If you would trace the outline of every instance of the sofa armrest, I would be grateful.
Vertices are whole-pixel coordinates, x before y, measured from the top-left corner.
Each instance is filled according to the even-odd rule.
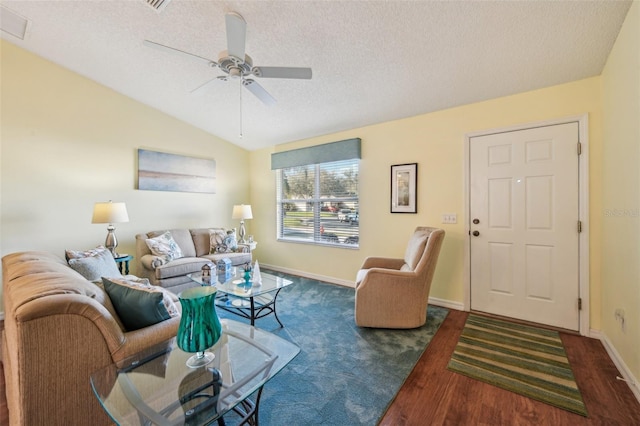
[[[157,267],[161,266],[166,263],[164,259],[160,257],[150,254],[146,254],[148,255],[144,255],[140,258],[140,262],[144,268],[151,271],[155,270]]]
[[[176,336],[181,317],[177,316],[153,325],[140,329],[124,333],[125,338],[122,345],[114,352],[112,352],[113,361],[117,364],[134,355],[146,349],[161,343]]]
[[[238,244],[237,248],[235,252],[240,253],[249,253],[251,252],[250,247],[250,245],[246,244]]]
[[[59,294],[35,299],[17,309],[15,313],[15,321],[24,323],[43,318],[53,318],[57,315],[75,315],[87,318],[101,333],[111,352],[115,350],[124,343],[125,339],[124,333],[113,316],[104,306],[94,299],[78,294]]]
[[[379,257],[367,257],[364,261],[360,269],[380,268],[394,270],[399,270],[405,263],[404,259],[400,259]]]

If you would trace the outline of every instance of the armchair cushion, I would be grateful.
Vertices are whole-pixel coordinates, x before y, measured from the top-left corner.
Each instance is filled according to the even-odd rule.
[[[424,253],[428,238],[428,235],[424,233],[414,233],[410,239],[405,252],[404,260],[408,268],[404,268],[403,270],[415,270],[416,267],[419,261],[422,257]]]
[[[170,293],[161,287],[151,286],[147,279],[114,279],[102,278],[103,285],[118,315],[127,331],[135,330],[155,324],[171,317],[178,316],[179,312]]]

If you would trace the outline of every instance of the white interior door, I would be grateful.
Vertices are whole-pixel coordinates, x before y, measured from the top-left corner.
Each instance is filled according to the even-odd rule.
[[[471,309],[579,331],[579,230],[579,166],[577,146],[579,134],[578,123],[574,122],[469,138],[470,232]]]

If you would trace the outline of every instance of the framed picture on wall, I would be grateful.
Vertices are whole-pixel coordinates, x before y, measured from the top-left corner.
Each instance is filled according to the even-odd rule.
[[[215,160],[140,149],[138,149],[138,190],[191,192],[216,194],[216,164]]]
[[[391,165],[391,213],[417,213],[417,163]]]

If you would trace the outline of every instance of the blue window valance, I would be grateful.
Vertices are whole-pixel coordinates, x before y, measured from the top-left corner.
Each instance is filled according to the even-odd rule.
[[[352,159],[361,159],[361,138],[354,138],[340,141],[276,153],[271,154],[271,169],[274,170],[306,165],[326,163]]]

